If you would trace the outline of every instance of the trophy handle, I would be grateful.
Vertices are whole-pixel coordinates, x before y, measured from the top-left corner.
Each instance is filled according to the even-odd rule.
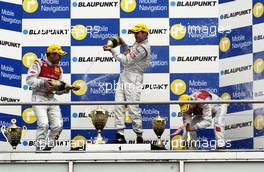
[[[25,134],[26,136],[27,131],[27,127],[25,126],[23,126],[22,129],[22,134],[21,138],[24,138]]]
[[[1,131],[7,142],[8,140],[8,139],[6,135],[5,134],[7,126],[6,128],[6,126],[2,126],[1,129]]]

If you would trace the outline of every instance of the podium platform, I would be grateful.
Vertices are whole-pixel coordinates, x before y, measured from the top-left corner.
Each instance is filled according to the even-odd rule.
[[[16,172],[21,172],[22,169],[26,169],[27,172],[45,172],[49,171],[64,172],[80,172],[87,171],[114,172],[135,172],[139,171],[152,172],[159,172],[163,171],[170,172],[213,172],[231,171],[248,172],[249,168],[253,172],[264,168],[264,152],[252,152],[242,151],[238,152],[222,151],[209,152],[205,151],[124,151],[110,151],[85,151],[53,152],[45,152],[41,153],[31,152],[0,152],[0,167],[1,171]]]

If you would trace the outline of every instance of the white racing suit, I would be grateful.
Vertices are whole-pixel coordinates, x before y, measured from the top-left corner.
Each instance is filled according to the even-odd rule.
[[[119,82],[118,80],[115,96],[115,101],[140,101],[140,99],[143,83],[143,77],[144,69],[148,67],[150,63],[150,46],[147,39],[139,43],[135,42],[130,50],[127,45],[123,45],[125,50],[124,54],[117,53],[115,49],[111,50],[113,57],[119,61],[124,67],[124,68],[120,75]],[[139,105],[128,105],[128,112],[132,118],[132,124],[134,132],[138,135],[142,135],[142,118],[140,112]],[[118,133],[124,135],[125,121],[125,115],[124,111],[125,107],[124,105],[117,105],[114,110],[115,116],[115,126],[117,129]]]
[[[58,65],[52,65],[46,58],[39,60],[35,61],[33,65],[29,68],[28,73],[26,79],[27,84],[29,85],[32,90],[32,102],[55,102],[57,101],[53,94],[62,94],[67,92],[65,91],[57,91],[54,93],[46,93],[44,86],[44,81],[50,79],[61,80],[63,73],[62,68]],[[53,147],[56,139],[58,139],[63,127],[63,122],[61,113],[59,105],[38,105],[32,107],[37,119],[36,145],[36,146],[42,148],[48,144],[48,146]],[[49,136],[48,134],[49,124],[50,122],[50,129]]]
[[[217,147],[223,147],[225,146],[224,133],[224,129],[223,118],[227,111],[227,105],[225,104],[193,104],[192,109],[190,114],[184,114],[183,116],[183,120],[184,124],[186,124],[190,123],[196,130],[205,128],[210,127],[212,123],[214,124],[214,128],[215,138],[217,143]],[[221,98],[214,94],[210,92],[203,90],[200,91],[194,92],[191,96],[193,101],[194,100],[221,100]],[[191,133],[190,131],[191,139],[193,140],[197,140],[197,135],[196,131],[192,131]]]

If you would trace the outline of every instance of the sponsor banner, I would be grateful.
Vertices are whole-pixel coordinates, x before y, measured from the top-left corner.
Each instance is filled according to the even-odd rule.
[[[254,145],[254,149],[259,149],[263,150],[264,148],[264,143],[263,145],[264,139],[264,137],[254,137],[253,140]]]
[[[167,18],[169,17],[168,0],[164,0],[160,1],[156,0],[121,0],[120,3],[120,17],[123,18]]]
[[[118,36],[119,32],[119,19],[72,19],[71,22],[71,45],[77,46],[76,45],[82,46],[95,45],[99,45],[101,46],[106,44],[108,39],[112,38],[114,36]]]
[[[90,116],[92,113],[92,111],[98,109],[96,108],[100,108],[97,106],[72,106],[71,109],[71,129],[95,129],[94,124],[93,126],[92,120]],[[114,106],[108,105],[104,106],[99,106],[108,112],[109,114],[109,116],[106,124],[105,129],[115,129],[115,119],[114,110]]]
[[[173,18],[175,19],[170,19],[170,44],[173,45],[217,45],[218,43],[218,38],[217,34],[218,30],[218,19],[216,18],[183,18],[185,19],[179,18]]]
[[[126,19],[122,18],[124,19],[120,19],[120,35],[125,41],[128,45],[133,45],[133,44],[135,41],[134,35],[132,33],[128,33],[128,30],[132,28],[137,24],[139,23],[143,23],[148,27],[149,31],[148,39],[151,46],[160,46],[169,45],[169,21],[168,19],[156,18],[158,19],[146,18],[148,19],[143,18],[135,19],[137,18],[131,19]],[[158,25],[156,24],[159,23]]]
[[[223,121],[225,131],[224,135],[225,139],[234,140],[240,140],[253,137],[253,110],[246,110],[248,111],[243,111],[234,113],[230,113],[224,116]]]
[[[22,111],[21,115],[22,121],[22,125],[24,125],[29,129],[36,129],[37,127],[37,115],[33,110],[32,106],[22,106],[21,111]],[[70,129],[71,127],[70,109],[70,106],[66,105],[60,105],[61,112],[63,121],[63,129]],[[51,125],[51,123],[48,124]]]
[[[264,79],[264,51],[256,53],[253,54],[253,75],[254,81],[257,80],[259,80]]]
[[[237,140],[231,141],[231,147],[228,149],[253,149],[253,138],[249,138],[247,139]]]
[[[25,136],[21,138],[21,144],[19,145],[18,146],[16,150],[19,151],[35,151],[36,149],[35,145],[36,143],[36,130],[27,130],[26,134]],[[69,130],[63,130],[60,135],[59,139],[54,142],[55,146],[52,150],[52,152],[57,152],[68,151],[70,150],[71,142],[70,135],[71,131]]]
[[[75,46],[71,47],[71,73],[77,73],[75,74],[82,73],[87,74],[106,73],[104,74],[113,73],[120,73],[120,63],[113,57],[111,53],[107,51],[103,51],[103,50],[102,46]]]
[[[22,12],[21,5],[10,3],[8,3],[0,1],[0,8],[1,14],[0,19],[1,17],[0,24],[0,29],[13,30],[11,31],[21,32],[22,20]]]
[[[169,10],[170,18],[198,18],[196,17],[203,18],[214,18],[218,16],[218,0],[174,0],[170,0],[170,6]]]
[[[264,51],[263,45],[264,43],[264,30],[263,32],[264,23],[260,23],[262,24],[253,25],[253,52],[259,52]]]
[[[244,2],[238,1],[233,1],[233,2],[221,4],[219,6],[219,30],[222,31],[227,31],[231,29],[244,27],[247,26],[252,25],[252,2],[250,1],[242,1]]]
[[[28,70],[28,69],[35,61],[35,60],[44,58],[45,56],[46,58],[46,50],[48,45],[44,46],[46,47],[23,47],[22,50],[22,74],[27,74]],[[63,70],[63,73],[68,74],[66,73],[71,73],[71,66],[70,53],[71,55],[70,47],[63,47],[61,48],[67,52],[67,55],[62,57],[59,63]]]
[[[169,73],[169,47],[167,46],[151,46],[151,51],[150,58],[151,56],[150,65],[145,71],[147,73]]]
[[[22,101],[21,96],[21,88],[13,87],[2,85],[0,85],[1,94],[0,97],[0,101],[3,102],[18,102]],[[15,115],[20,115],[21,113],[21,107],[19,106],[1,106],[1,113]]]
[[[170,100],[178,100],[179,96],[183,94],[191,94],[196,91],[198,91],[202,89],[207,90],[213,93],[218,94],[218,89],[219,83],[218,79],[219,77],[218,73],[204,73],[190,74],[184,73],[186,74],[182,74],[178,73],[180,74],[170,74],[170,90],[171,88],[170,96]]]
[[[179,114],[180,110],[180,106],[178,105],[170,105],[170,129],[176,129],[182,126],[183,124],[182,114]]]
[[[264,136],[264,109],[262,108],[257,108],[259,109],[255,109],[254,112],[254,123],[253,121],[254,127],[254,137]]]
[[[231,31],[227,32],[219,33],[220,42],[219,43],[219,55],[220,59],[241,55],[245,54],[252,53],[252,26],[248,26],[246,27],[239,28],[237,29],[232,29]]]
[[[158,139],[153,129],[144,129],[143,132],[143,139],[145,144],[156,144]],[[165,146],[165,148],[169,150],[170,148],[170,131],[169,129],[165,129],[161,137],[161,139],[163,143]],[[125,137],[127,141],[128,144],[135,144],[136,142],[136,135],[132,129],[127,129],[129,130],[125,130]]]
[[[12,59],[21,60],[21,37],[21,33],[17,32],[12,32],[14,31],[0,29],[0,36],[1,34],[0,43],[0,56],[3,57],[7,57]]]
[[[264,89],[263,91],[264,80],[257,80],[253,82],[253,99],[256,100],[264,100]],[[263,107],[263,104],[253,104],[253,109],[259,108]]]
[[[20,93],[20,98],[24,101],[28,101],[30,102],[32,98],[32,88],[30,88],[28,84],[26,82],[26,74],[22,74],[21,77],[22,75],[22,87],[21,85],[22,91],[20,89],[21,95]],[[64,93],[66,94],[58,95],[55,94],[55,98],[59,101],[65,102],[66,101],[70,101],[71,99],[71,94],[69,93]],[[71,84],[71,75],[69,74],[64,74],[63,77],[63,81],[69,84]]]
[[[253,97],[253,82],[247,82],[249,83],[245,83],[234,85],[224,87],[220,87],[219,89],[220,97],[225,100],[251,100]],[[228,107],[228,111],[226,112],[231,113],[238,112],[252,109],[252,104],[246,103],[242,104],[230,104]]]
[[[198,46],[170,46],[170,72],[173,73],[210,73],[212,72],[217,73],[219,70],[218,50],[218,46],[200,46],[196,45]]]
[[[70,18],[70,1],[60,0],[24,0],[22,4],[23,10],[23,18]]]
[[[0,69],[1,73],[0,78],[0,84],[13,87],[21,87],[21,62],[18,60],[11,59],[2,57],[0,57]]]
[[[242,83],[249,82],[253,81],[253,75],[252,54],[245,54],[247,55],[243,55],[225,59],[220,60],[220,87],[231,85],[239,84]]]
[[[72,82],[74,85],[78,85],[82,88],[81,89],[77,91],[73,91],[71,95],[71,100],[74,101],[114,101],[115,91],[116,86],[117,88],[117,83],[119,76],[118,74],[72,74],[71,77]]]
[[[71,140],[84,140],[87,145],[88,148],[89,144],[92,144],[94,140],[97,135],[97,131],[95,129],[93,130],[84,130],[78,129],[80,130],[71,130]],[[111,143],[115,140],[116,136],[116,130],[110,129],[104,129],[102,132],[102,137],[104,137],[107,142],[107,143]]]
[[[161,117],[165,119],[166,127],[167,128],[169,128],[170,123],[169,112],[169,105],[159,104],[155,105],[140,105],[141,112],[140,113],[142,117],[142,125],[143,129],[152,129],[152,121],[159,113]],[[132,129],[132,121],[130,120],[128,121],[127,122],[127,128]],[[131,115],[129,109],[128,110],[128,115]]]
[[[253,0],[252,8],[253,12],[253,23],[254,25],[259,23],[263,23],[264,21],[264,14],[263,16],[264,10],[264,0]]]
[[[119,18],[120,16],[120,12],[119,8],[120,8],[119,0],[72,0],[71,3],[71,18]]]
[[[43,19],[39,20],[33,19],[23,19],[22,29],[23,37],[23,46],[33,46],[31,45],[38,46],[45,46],[56,43],[62,46],[68,46],[70,45],[70,41],[71,27],[70,19]]]
[[[144,74],[144,78],[141,96],[141,101],[151,101],[155,100],[164,101],[169,101],[170,86],[169,81],[169,74],[163,74],[159,73],[161,74]]]

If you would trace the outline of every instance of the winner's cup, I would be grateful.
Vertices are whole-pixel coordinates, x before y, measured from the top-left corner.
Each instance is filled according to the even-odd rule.
[[[163,118],[158,114],[152,121],[152,127],[154,131],[158,138],[157,143],[153,146],[157,146],[156,147],[161,149],[165,149],[165,145],[162,142],[161,137],[165,129],[166,125],[166,123],[165,118]]]
[[[22,132],[24,136],[25,135],[25,131],[27,131],[27,127],[25,126],[21,127],[23,128],[17,126],[16,123],[16,119],[12,119],[11,122],[11,123],[10,127],[3,126],[1,127],[1,131],[6,140],[9,142],[13,149],[14,151],[19,143],[20,144],[21,139],[22,135]]]
[[[120,41],[119,37],[115,36],[113,37],[106,42],[108,43],[104,46],[109,47],[110,47],[114,48],[121,44],[121,39]]]
[[[92,113],[88,115],[91,119],[94,126],[97,131],[97,136],[93,142],[95,144],[106,144],[107,141],[103,138],[101,134],[103,129],[105,126],[107,122],[109,116],[109,112],[108,111],[104,109],[99,106],[94,110],[90,112]]]

